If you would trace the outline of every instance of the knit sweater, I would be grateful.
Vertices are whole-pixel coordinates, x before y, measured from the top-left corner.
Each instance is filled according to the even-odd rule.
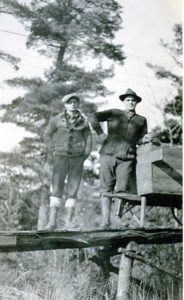
[[[86,117],[78,110],[77,115],[72,118],[68,115],[66,111],[57,115],[51,119],[44,133],[43,138],[45,143],[50,151],[53,151],[53,155],[74,156],[82,155],[87,156],[90,154],[92,146],[92,137],[90,128]]]

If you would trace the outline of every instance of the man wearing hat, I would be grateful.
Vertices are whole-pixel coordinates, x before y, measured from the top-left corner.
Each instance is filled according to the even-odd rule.
[[[146,119],[135,112],[136,105],[142,100],[132,89],[128,89],[125,94],[119,96],[120,100],[124,102],[125,110],[113,109],[97,112],[90,116],[90,121],[93,128],[99,136],[101,136],[104,141],[100,151],[100,181],[102,200],[101,198],[102,220],[102,227],[110,227],[111,200],[103,194],[107,192],[130,192],[130,180],[134,174],[136,158],[136,145],[139,144],[150,142],[153,137],[147,133],[147,123]],[[118,208],[114,210],[113,222],[119,225],[120,224],[119,211],[119,202]],[[107,121],[108,134],[106,136],[99,122],[104,122]],[[120,203],[123,200],[119,200]]]
[[[66,216],[65,221],[65,227],[67,228],[75,226],[73,222],[74,210],[77,197],[77,194],[81,180],[84,161],[91,152],[92,142],[91,132],[87,118],[79,109],[79,105],[80,99],[78,95],[73,93],[65,96],[61,99],[64,105],[64,111],[51,119],[46,129],[43,137],[49,151],[53,152],[52,178],[50,202],[50,212],[49,221],[46,229],[55,229],[57,226],[57,213],[61,203],[65,180],[67,177],[67,199],[65,203]]]

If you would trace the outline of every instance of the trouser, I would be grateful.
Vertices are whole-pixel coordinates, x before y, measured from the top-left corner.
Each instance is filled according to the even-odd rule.
[[[131,192],[132,182],[133,177],[135,180],[135,160],[129,160],[125,161],[116,158],[110,155],[101,155],[100,158],[100,184],[102,196],[104,192]]]
[[[66,156],[55,155],[53,160],[52,179],[51,187],[50,206],[53,207],[51,206],[59,207],[61,201],[66,177],[68,177],[67,180],[67,200],[65,204],[66,207],[74,207],[75,205],[75,201],[77,197],[77,193],[79,188],[82,176],[83,169],[84,157],[83,155],[79,156],[68,157]]]

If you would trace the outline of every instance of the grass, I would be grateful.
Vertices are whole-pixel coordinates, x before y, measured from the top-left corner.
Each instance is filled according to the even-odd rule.
[[[113,273],[108,282],[103,278],[99,271],[99,268],[88,262],[83,262],[81,263],[73,260],[73,255],[72,251],[51,251],[37,256],[38,261],[35,260],[35,264],[33,268],[29,265],[27,270],[24,269],[18,270],[16,279],[14,276],[12,283],[10,278],[6,285],[0,286],[0,300],[116,300],[117,280],[117,276]],[[144,285],[138,286],[133,282],[130,287],[130,300],[182,300],[182,289],[181,285],[177,290],[177,294],[174,286],[160,288],[160,292],[147,289]],[[42,265],[44,257],[45,255],[45,263],[47,260],[47,265]],[[24,254],[23,259],[30,254]]]

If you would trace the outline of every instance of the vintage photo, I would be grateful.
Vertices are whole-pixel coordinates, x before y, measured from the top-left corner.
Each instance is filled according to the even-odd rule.
[[[0,86],[0,190],[0,300],[181,300],[183,295],[182,276],[183,245],[182,240],[182,45],[182,0],[0,0],[0,67],[1,71]]]

